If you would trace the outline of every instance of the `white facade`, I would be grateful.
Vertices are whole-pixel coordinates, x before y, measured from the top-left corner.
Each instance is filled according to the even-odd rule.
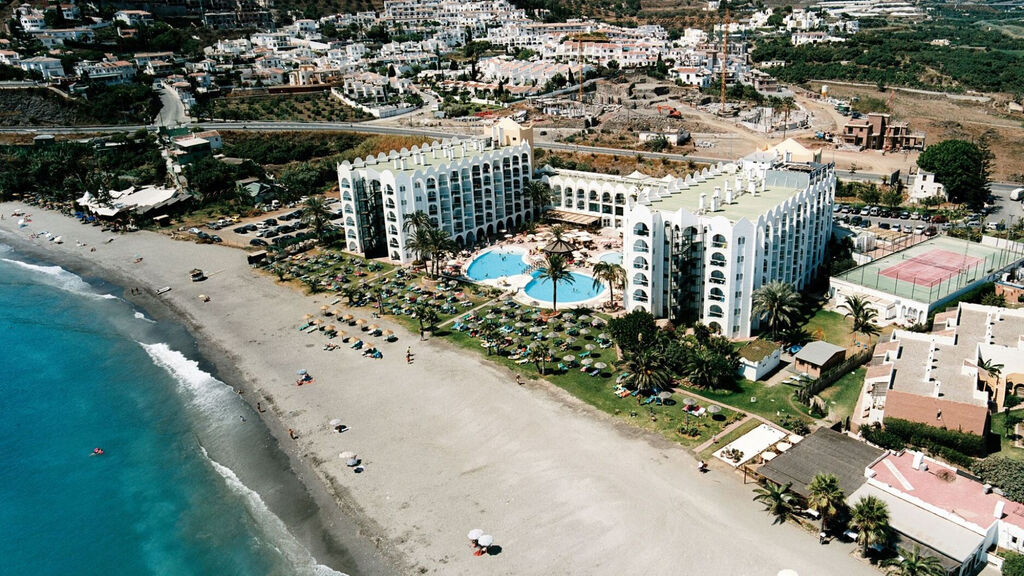
[[[19,66],[27,72],[39,72],[45,80],[49,80],[57,78],[64,78],[65,75],[61,61],[55,58],[37,56],[20,60]]]
[[[783,281],[803,291],[822,265],[831,229],[836,178],[833,165],[787,163],[777,159],[766,160],[759,154],[736,163],[722,164],[682,179],[668,177],[641,182],[628,197],[624,233],[624,265],[628,273],[624,304],[628,310],[645,309],[655,316],[684,321],[700,321],[731,338],[748,337],[759,322],[750,308],[753,291],[769,281]]]
[[[409,235],[404,228],[405,221],[418,210],[427,213],[434,225],[448,232],[457,245],[472,245],[503,230],[516,228],[532,217],[532,204],[523,191],[532,177],[532,136],[527,128],[518,133],[496,124],[492,139],[435,142],[423,146],[339,164],[338,173],[346,246],[350,251],[366,254],[387,254],[394,262],[409,263],[416,257],[408,247]]]
[[[928,198],[939,197],[946,201],[948,198],[944,185],[935,180],[935,174],[921,170],[915,177],[913,184],[909,193],[909,200],[914,201],[921,201]]]

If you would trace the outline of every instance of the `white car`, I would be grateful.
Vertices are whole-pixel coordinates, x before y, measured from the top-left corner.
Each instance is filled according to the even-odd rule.
[[[921,235],[925,232],[925,228],[923,225],[919,225],[914,228],[914,234],[917,235]]]

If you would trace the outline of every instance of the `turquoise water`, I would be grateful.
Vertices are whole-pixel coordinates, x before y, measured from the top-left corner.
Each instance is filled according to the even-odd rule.
[[[498,279],[504,276],[509,276],[525,274],[529,267],[523,259],[523,252],[507,250],[491,250],[479,256],[472,261],[467,269],[466,274],[470,279],[477,281]]]
[[[606,292],[606,286],[602,285],[595,289],[593,277],[574,272],[572,272],[573,282],[558,282],[558,304],[566,304],[580,302],[598,297]],[[530,297],[536,300],[549,302],[553,301],[553,286],[550,280],[536,278],[537,272],[534,279],[526,285],[524,291]]]
[[[0,244],[0,444],[0,555],[5,575],[205,575],[338,574],[317,561],[291,533],[289,526],[309,526],[316,516],[315,506],[289,470],[287,460],[254,412],[231,389],[181,352],[197,358],[195,344],[182,328],[150,320],[126,302],[107,294],[113,287],[89,283],[57,267],[25,261]],[[90,456],[95,447],[103,447],[105,455]]]
[[[618,252],[608,252],[599,256],[599,260],[605,262],[621,265],[622,263],[622,254]]]

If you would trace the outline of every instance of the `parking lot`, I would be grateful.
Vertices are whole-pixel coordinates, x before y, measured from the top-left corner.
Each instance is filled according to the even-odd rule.
[[[228,245],[246,248],[254,247],[265,248],[285,242],[289,239],[305,239],[313,236],[309,225],[302,221],[301,212],[301,205],[294,204],[250,218],[222,219],[189,229],[189,233],[202,238],[206,237],[215,242],[219,241]],[[340,204],[328,206],[332,209],[340,209]]]

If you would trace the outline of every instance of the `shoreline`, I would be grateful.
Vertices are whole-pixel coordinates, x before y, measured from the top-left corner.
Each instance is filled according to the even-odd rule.
[[[46,243],[36,243],[7,229],[0,221],[0,228],[11,235],[0,233],[0,242],[10,245],[17,253],[52,265],[56,265],[83,278],[87,283],[95,279],[119,290],[115,295],[143,311],[151,320],[176,324],[183,328],[196,345],[196,351],[180,351],[217,379],[232,387],[259,418],[276,442],[278,450],[287,457],[290,473],[304,489],[316,507],[316,526],[289,526],[293,533],[320,563],[325,563],[318,553],[326,551],[331,558],[339,555],[352,558],[356,568],[340,570],[351,576],[404,573],[397,570],[405,561],[397,556],[389,557],[381,551],[379,529],[354,506],[344,505],[339,495],[326,485],[289,437],[287,427],[279,414],[264,402],[264,411],[256,410],[257,395],[262,396],[259,388],[242,374],[234,354],[206,334],[203,327],[172,301],[163,300],[147,289],[132,294],[131,289],[136,283],[122,272],[87,259],[77,259],[54,250]],[[347,524],[331,517],[330,512],[339,509],[352,524]],[[34,213],[43,210],[38,207],[18,204],[21,209]],[[325,534],[311,534],[310,528],[323,527]],[[118,239],[131,237],[121,234]],[[326,564],[336,571],[340,568]]]
[[[849,556],[853,548],[830,546],[807,553],[814,540],[795,525],[774,526],[737,477],[698,474],[691,451],[625,425],[615,425],[607,416],[544,380],[517,387],[507,370],[442,339],[422,341],[388,316],[377,321],[398,334],[398,343],[380,344],[385,358],[371,361],[348,349],[321,351],[325,338],[296,331],[303,315],[331,302],[331,294],[304,295],[246,266],[243,250],[174,240],[146,231],[115,237],[69,218],[33,207],[24,207],[36,220],[20,232],[9,217],[0,224],[29,245],[28,232],[46,230],[64,237],[63,246],[40,240],[33,245],[47,260],[148,290],[170,285],[171,291],[152,299],[188,326],[228,384],[247,383],[243,394],[250,404],[260,400],[275,417],[267,419],[302,482],[323,496],[326,529],[344,523],[382,564],[401,574],[488,575],[537,575],[672,574],[685,565],[690,573],[772,576],[785,567],[807,574],[878,575],[872,568]],[[494,536],[497,546],[490,557],[472,556],[465,533],[478,526]],[[338,453],[355,450],[366,467],[361,475],[344,466]],[[308,369],[317,382],[296,388],[295,369]],[[192,284],[187,274],[195,266],[206,270],[209,280]],[[338,435],[326,423],[340,417],[350,429]],[[294,443],[280,432],[290,427],[299,435]],[[410,345],[416,358],[410,367],[403,356]],[[350,310],[357,317],[369,317],[368,309]],[[304,543],[318,535],[295,534]],[[4,213],[22,205],[1,204]]]

